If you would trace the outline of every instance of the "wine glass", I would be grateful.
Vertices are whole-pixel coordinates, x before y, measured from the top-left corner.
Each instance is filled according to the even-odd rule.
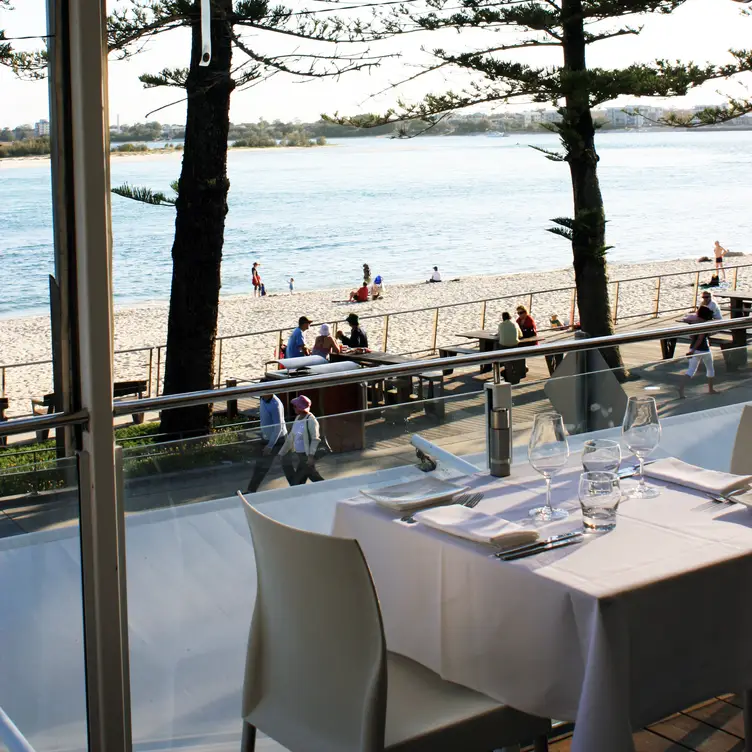
[[[661,436],[661,428],[658,416],[656,403],[654,397],[629,397],[622,427],[622,436],[627,447],[637,456],[639,463],[638,485],[626,494],[634,498],[653,498],[660,494],[659,488],[646,484],[644,477],[644,460],[659,444]]]
[[[618,471],[621,460],[621,447],[618,441],[604,439],[592,439],[584,442],[582,453],[582,461],[583,469],[587,472],[610,472],[615,473]]]
[[[535,416],[533,427],[528,447],[529,461],[532,467],[544,477],[546,484],[546,505],[529,510],[530,516],[539,521],[550,521],[563,519],[568,517],[568,511],[561,508],[552,508],[551,503],[551,477],[566,465],[569,457],[569,448],[561,415],[557,413],[543,413]]]

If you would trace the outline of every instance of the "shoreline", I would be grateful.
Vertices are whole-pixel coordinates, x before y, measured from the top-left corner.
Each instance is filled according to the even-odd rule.
[[[513,313],[515,304],[529,305],[528,297],[533,290],[532,314],[542,330],[547,328],[549,314],[569,317],[573,274],[572,267],[545,271],[488,276],[478,275],[435,284],[415,283],[391,284],[386,279],[384,299],[357,304],[345,302],[351,287],[339,287],[254,298],[249,294],[233,294],[220,298],[218,335],[222,340],[221,382],[231,377],[242,383],[261,377],[265,363],[273,358],[281,330],[284,341],[300,315],[342,327],[347,314],[355,312],[362,318],[372,349],[379,350],[383,345],[385,315],[390,314],[387,349],[398,354],[431,349],[435,312],[439,309],[436,345],[462,343],[461,332],[479,328],[483,299],[502,298],[486,303],[485,327],[494,329],[506,309]],[[50,359],[50,322],[47,315],[4,316],[0,328],[1,366],[12,366],[6,369],[6,392],[11,401],[8,416],[28,414],[30,397],[52,391],[51,365],[17,367],[13,365]],[[652,310],[658,275],[673,275],[662,277],[660,309],[690,309],[697,271],[704,282],[710,278],[713,265],[684,258],[667,261],[610,265],[611,303],[615,303],[613,282],[620,281],[619,318]],[[168,301],[153,301],[116,307],[114,315],[115,351],[146,348],[143,352],[115,354],[115,380],[148,379],[150,357],[155,383],[157,355],[154,349],[166,342]],[[752,287],[752,266],[738,272],[738,287]],[[319,329],[314,326],[306,335],[310,345]],[[747,257],[739,257],[731,265],[742,265]],[[645,279],[623,282],[636,277]],[[243,336],[250,332],[267,332]]]

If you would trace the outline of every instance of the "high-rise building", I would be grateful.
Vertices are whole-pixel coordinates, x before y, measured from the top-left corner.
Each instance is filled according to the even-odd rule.
[[[50,124],[48,120],[44,119],[41,119],[35,123],[34,128],[35,134],[37,137],[50,136]]]

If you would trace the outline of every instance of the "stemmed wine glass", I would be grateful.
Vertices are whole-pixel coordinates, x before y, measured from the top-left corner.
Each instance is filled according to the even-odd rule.
[[[627,447],[637,456],[639,463],[638,485],[625,494],[634,498],[653,498],[659,495],[660,491],[657,487],[646,484],[644,477],[644,460],[658,446],[661,436],[661,428],[658,416],[656,403],[653,397],[633,397],[629,397],[622,427],[622,436]]]
[[[566,465],[569,455],[569,448],[561,415],[557,413],[543,413],[535,416],[533,427],[528,447],[529,462],[534,469],[544,476],[546,484],[546,501],[545,506],[533,508],[529,513],[536,521],[550,521],[563,519],[568,517],[568,511],[561,508],[552,508],[551,503],[551,477]]]

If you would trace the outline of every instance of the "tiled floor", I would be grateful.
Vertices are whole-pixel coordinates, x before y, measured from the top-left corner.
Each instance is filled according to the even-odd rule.
[[[744,731],[742,701],[739,695],[723,695],[668,717],[634,734],[635,752],[683,752],[688,749],[698,752],[744,752]],[[567,734],[552,742],[550,746],[551,752],[569,752],[571,745],[571,734]]]

